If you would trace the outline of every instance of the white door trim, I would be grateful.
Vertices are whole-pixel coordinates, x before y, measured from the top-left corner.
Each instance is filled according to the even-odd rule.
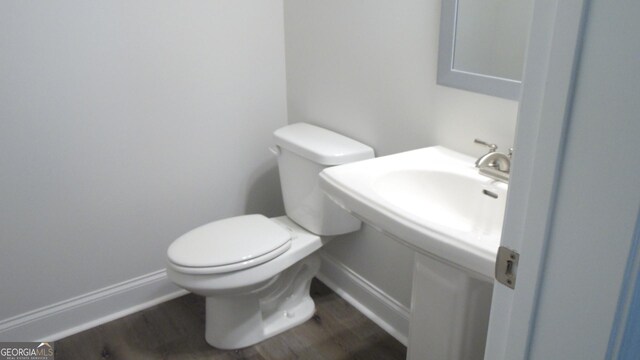
[[[530,344],[531,327],[535,322],[539,283],[543,275],[547,241],[555,204],[555,195],[564,152],[563,146],[573,97],[575,74],[578,66],[585,14],[587,7],[587,0],[536,0],[524,74],[524,84],[517,125],[514,160],[510,182],[502,245],[515,250],[521,254],[516,289],[512,290],[500,284],[494,285],[494,290],[485,359],[526,359]]]

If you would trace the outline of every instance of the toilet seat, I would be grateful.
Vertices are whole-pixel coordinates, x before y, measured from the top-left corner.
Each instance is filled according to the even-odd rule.
[[[291,245],[291,232],[287,229],[262,215],[254,214],[229,218],[209,223],[193,230],[185,234],[173,242],[168,250],[169,265],[178,271],[189,274],[215,274],[236,271],[259,265],[273,259],[287,251]]]

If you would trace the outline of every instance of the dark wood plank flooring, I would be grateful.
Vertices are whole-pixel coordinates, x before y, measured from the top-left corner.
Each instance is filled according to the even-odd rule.
[[[233,351],[224,351],[213,348],[204,341],[204,298],[190,294],[60,340],[55,343],[56,360],[73,359],[107,359],[112,360],[127,359],[245,359],[266,360],[297,359],[325,359],[329,360],[350,359],[406,359],[406,348],[396,340],[320,282],[314,279],[311,290],[316,306],[316,315],[306,323],[252,347]]]

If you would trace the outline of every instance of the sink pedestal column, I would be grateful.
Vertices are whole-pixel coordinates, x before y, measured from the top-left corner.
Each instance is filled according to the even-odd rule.
[[[414,269],[408,353],[408,360],[430,359],[465,360],[483,360],[490,310],[493,284],[491,280],[479,275],[475,277],[472,273],[417,253]]]

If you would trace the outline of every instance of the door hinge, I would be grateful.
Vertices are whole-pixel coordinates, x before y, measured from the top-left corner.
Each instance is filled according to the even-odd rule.
[[[515,288],[519,254],[515,251],[502,246],[500,246],[497,254],[495,266],[495,279],[502,284],[512,289]]]

